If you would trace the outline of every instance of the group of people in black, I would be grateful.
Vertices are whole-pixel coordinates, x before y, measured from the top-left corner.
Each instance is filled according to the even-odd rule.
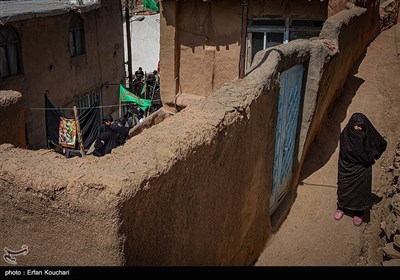
[[[127,110],[127,111],[124,116],[125,124],[125,126],[129,128],[129,129],[141,122],[145,115],[145,112],[135,103],[132,104],[134,105],[130,105]]]
[[[95,150],[93,151],[93,155],[98,156],[103,156],[111,152],[112,149],[120,145],[123,145],[128,137],[129,129],[138,124],[139,124],[144,117],[158,110],[162,105],[160,97],[160,85],[158,71],[156,70],[146,75],[140,66],[134,74],[133,87],[133,93],[143,99],[150,99],[152,106],[144,111],[135,103],[129,106],[123,118],[114,121],[111,115],[104,116],[103,123],[100,128],[99,135],[94,145]],[[145,85],[145,90],[142,89]]]
[[[156,70],[146,75],[140,66],[134,74],[133,87],[133,93],[143,99],[151,99],[151,106],[144,111],[135,103],[129,106],[123,118],[115,121],[111,115],[106,115],[103,119],[103,123],[100,127],[98,135],[91,149],[89,149],[89,155],[93,149],[93,155],[99,157],[111,153],[112,149],[124,144],[128,137],[130,129],[141,122],[144,118],[146,116],[158,110],[162,105],[160,97],[160,84],[158,71]],[[56,151],[68,157],[81,156],[80,150],[65,148],[52,142],[48,146]],[[142,90],[144,86],[146,90]]]
[[[133,93],[143,99],[150,99],[152,102],[152,106],[149,108],[150,114],[158,109],[162,106],[160,98],[160,83],[159,74],[157,70],[155,70],[151,73],[145,74],[141,66],[134,72],[134,79],[132,83],[133,87]],[[145,87],[145,90],[142,88]]]
[[[115,121],[111,115],[107,115],[103,118],[103,122],[99,129],[98,135],[95,141],[89,149],[87,154],[93,153],[94,156],[100,157],[105,155],[111,153],[112,149],[124,144],[127,139],[129,135],[129,127],[127,127],[124,119],[116,120]],[[69,158],[82,155],[80,150],[62,147],[60,144],[56,144],[52,141],[49,141],[49,147],[53,149],[56,152],[64,155]]]

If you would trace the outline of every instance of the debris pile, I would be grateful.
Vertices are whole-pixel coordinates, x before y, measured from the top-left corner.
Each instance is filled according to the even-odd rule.
[[[381,31],[385,30],[391,27],[397,23],[398,16],[399,10],[399,0],[381,0],[379,14],[380,12],[380,25]]]
[[[400,170],[400,138],[399,138],[392,166],[390,166],[388,170],[392,177],[391,184],[385,192],[386,197],[386,201],[382,209],[382,220],[381,227],[382,231],[381,235],[382,247],[379,249],[382,254],[382,262],[383,266],[400,266],[400,184],[399,180]]]

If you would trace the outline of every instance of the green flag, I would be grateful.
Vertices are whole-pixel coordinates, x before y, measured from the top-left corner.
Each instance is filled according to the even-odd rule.
[[[138,97],[126,89],[121,85],[120,86],[120,101],[123,102],[132,102],[137,103],[140,108],[144,111],[149,107],[151,106],[151,100],[146,99],[142,99]]]
[[[153,0],[144,0],[143,2],[143,6],[146,8],[153,10],[157,12],[159,12],[159,10],[158,3],[157,3]]]

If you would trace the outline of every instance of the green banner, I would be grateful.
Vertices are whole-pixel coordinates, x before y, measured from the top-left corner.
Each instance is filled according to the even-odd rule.
[[[123,102],[131,102],[135,103],[144,111],[149,107],[151,106],[151,100],[147,99],[142,99],[132,93],[126,89],[121,85],[120,86],[120,101]]]
[[[153,10],[157,12],[159,12],[159,10],[158,3],[157,3],[153,0],[144,0],[143,2],[143,6],[146,8]]]

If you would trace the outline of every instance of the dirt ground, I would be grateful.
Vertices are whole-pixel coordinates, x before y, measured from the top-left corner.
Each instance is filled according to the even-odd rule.
[[[399,119],[400,103],[400,25],[398,24],[382,32],[370,45],[363,59],[349,78],[340,97],[335,101],[309,152],[303,168],[296,199],[287,217],[280,227],[270,239],[264,251],[256,262],[255,266],[335,266],[380,265],[381,260],[377,250],[379,246],[379,238],[380,208],[379,198],[388,182],[385,169],[392,164],[396,143],[400,133]],[[382,158],[373,166],[373,191],[376,202],[367,218],[361,227],[354,226],[351,217],[345,215],[341,221],[334,220],[333,216],[336,209],[336,203],[338,148],[339,135],[351,116],[354,112],[361,112],[367,115],[376,128],[388,140],[388,147]]]

